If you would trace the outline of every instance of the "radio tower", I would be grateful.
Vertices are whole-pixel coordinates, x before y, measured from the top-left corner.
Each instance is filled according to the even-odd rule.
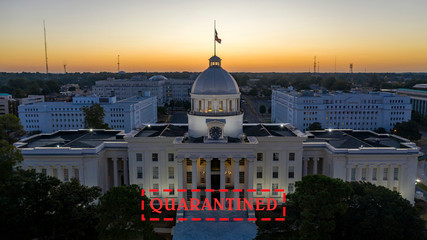
[[[314,76],[316,73],[316,56],[314,56]]]
[[[353,81],[353,63],[350,63],[350,76],[352,83]]]
[[[118,67],[118,73],[120,73],[120,55],[118,55],[118,63],[117,61]]]
[[[67,74],[66,66],[68,65],[64,64],[64,74]]]
[[[46,79],[48,79],[48,62],[47,47],[46,35],[45,20],[43,20],[44,32],[44,40],[45,50],[45,54],[46,70]]]

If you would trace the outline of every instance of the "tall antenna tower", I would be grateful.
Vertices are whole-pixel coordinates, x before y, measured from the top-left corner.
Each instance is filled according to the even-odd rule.
[[[64,74],[67,74],[66,66],[68,65],[64,64],[63,67],[64,65]]]
[[[350,63],[350,74],[353,74],[353,63]]]
[[[118,55],[118,63],[117,61],[118,67],[118,73],[120,73],[120,55]]]
[[[317,72],[320,73],[320,62],[318,60],[317,67],[318,67]]]
[[[316,73],[316,56],[314,56],[314,76]]]
[[[48,80],[48,62],[47,47],[46,35],[45,20],[43,20],[44,32],[44,40],[45,50],[45,54],[46,70],[46,77]]]

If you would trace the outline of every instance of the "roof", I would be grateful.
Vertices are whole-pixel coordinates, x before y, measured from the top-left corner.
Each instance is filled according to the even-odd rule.
[[[21,140],[18,144],[19,148],[37,148],[44,147],[48,148],[55,147],[83,148],[95,148],[99,146],[105,142],[125,142],[123,138],[123,132],[118,130],[96,130],[83,129],[79,130],[63,130],[52,133],[46,134],[41,134],[25,139]]]
[[[208,68],[197,77],[192,87],[191,93],[194,94],[220,95],[233,94],[240,94],[239,88],[234,78],[226,71],[219,65],[212,65]],[[215,61],[220,62],[219,57],[215,56],[210,59],[211,63]]]
[[[326,142],[335,148],[344,148],[348,149],[364,147],[369,147],[382,148],[386,147],[401,148],[410,148],[403,143],[410,143],[410,141],[393,135],[387,134],[378,134],[374,132],[365,130],[366,131],[345,130],[333,129],[335,130],[330,130],[308,131],[308,137],[306,142]]]
[[[0,96],[9,96],[11,94],[5,93],[0,93]]]
[[[290,125],[288,124],[243,124],[243,131],[246,136],[265,137],[293,137],[298,135],[292,131],[295,129],[289,129]],[[136,137],[183,137],[188,131],[188,124],[159,124],[151,125],[147,125],[133,136]],[[190,142],[203,142],[203,137],[198,138],[192,138]],[[229,138],[229,142],[235,142],[240,140],[233,138]]]

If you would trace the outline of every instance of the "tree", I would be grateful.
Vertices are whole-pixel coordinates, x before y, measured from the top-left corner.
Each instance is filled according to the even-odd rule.
[[[268,109],[268,113],[271,114],[271,105]]]
[[[24,160],[23,159],[21,152],[15,147],[4,140],[0,140],[0,182],[5,182],[10,177],[13,172],[13,167],[17,164]]]
[[[88,107],[84,107],[83,110],[85,118],[85,127],[87,128],[104,129],[108,129],[108,124],[104,123],[104,119],[105,115],[103,107],[100,104],[96,103]]]
[[[266,108],[265,105],[261,105],[259,109],[259,111],[262,115],[263,114],[266,112]]]
[[[323,130],[323,129],[320,122],[315,122],[311,123],[308,127],[307,130],[313,131],[314,130]]]
[[[411,121],[398,123],[394,126],[393,133],[397,135],[408,139],[412,141],[418,140],[421,139],[421,135],[419,131],[417,123],[415,121],[409,120]]]
[[[415,208],[411,205],[409,201],[403,198],[398,192],[390,190],[381,186],[376,186],[370,183],[362,182],[350,182],[349,184],[353,191],[349,202],[349,206],[345,215],[335,221],[339,224],[339,232],[344,233],[339,238],[352,240],[363,239],[409,239],[413,240],[420,239],[427,239],[427,234],[424,221],[419,216]]]
[[[258,92],[256,88],[251,88],[250,92],[249,90],[249,95],[253,96],[257,96],[258,94]]]
[[[156,239],[156,236],[153,230],[153,227],[150,221],[141,221],[141,201],[144,200],[146,205],[144,209],[145,218],[149,218],[150,214],[149,200],[146,196],[142,197],[141,194],[141,189],[136,185],[132,185],[126,186],[115,187],[111,189],[100,198],[99,212],[100,216],[100,222],[98,228],[101,239],[134,239],[143,236],[143,239]]]
[[[352,192],[352,190],[348,184],[339,179],[333,179],[323,175],[309,175],[302,178],[302,180],[296,183],[296,192],[290,196],[290,200],[294,206],[299,210],[300,214],[299,221],[297,221],[300,237],[300,239],[332,239],[336,229],[336,218],[343,216],[346,212],[349,204],[348,202]]]
[[[377,133],[382,134],[387,133],[386,129],[382,127],[380,127],[374,131]]]
[[[101,190],[97,187],[88,187],[80,185],[79,181],[74,179],[69,182],[63,183],[56,178],[47,176],[41,173],[37,173],[33,170],[26,171],[21,169],[17,169],[13,173],[10,178],[0,183],[0,206],[2,210],[0,213],[0,231],[4,239],[91,239],[96,238],[97,234],[94,226],[97,224],[94,200],[99,196]]]
[[[164,107],[157,107],[157,110],[158,114],[166,114],[167,112],[166,108]]]
[[[23,136],[27,133],[24,131],[19,118],[12,114],[6,114],[0,117],[0,140],[3,139],[7,141],[11,144],[17,141]]]
[[[411,120],[412,120],[418,123],[421,123],[422,117],[422,115],[418,112],[414,110],[412,110],[411,113]]]

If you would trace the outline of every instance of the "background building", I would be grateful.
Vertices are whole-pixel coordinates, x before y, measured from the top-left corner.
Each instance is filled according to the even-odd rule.
[[[83,97],[74,97],[72,102],[42,102],[24,105],[19,105],[19,116],[26,132],[33,132],[37,131],[44,132],[53,132],[58,130],[73,129],[84,129],[84,118],[83,107],[90,106],[95,103],[99,103],[104,109],[105,116],[104,121],[110,128],[114,129],[123,130],[127,132],[144,124],[157,122],[157,102],[155,97],[134,97],[126,99],[117,102],[115,97],[106,97],[87,96]]]
[[[291,89],[281,89],[272,91],[272,109],[271,122],[282,123],[288,122],[302,130],[305,131],[311,123],[320,122],[323,128],[342,129],[369,130],[374,130],[382,127],[388,131],[392,129],[396,123],[411,120],[411,108],[410,98],[405,96],[399,96],[395,94],[381,92],[361,93],[357,92],[347,93],[335,92],[337,93],[306,91],[298,92]]]
[[[396,91],[397,94],[401,96],[409,96],[410,98],[410,102],[412,105],[412,110],[416,111],[422,115],[422,116],[426,116],[427,114],[427,90],[423,90],[405,89],[401,88]],[[423,84],[419,84],[417,85],[421,85]]]
[[[5,93],[0,93],[0,116],[7,114],[12,114],[17,115],[17,109],[18,103],[14,98],[13,100],[12,95]]]
[[[111,78],[106,80],[98,81],[96,83],[92,90],[95,95],[104,97],[111,96],[116,96],[118,100],[135,96],[139,96],[143,95],[147,92],[149,92],[151,96],[157,97],[158,105],[162,106],[172,100],[189,101],[191,88],[194,80],[184,79],[167,79],[165,76],[157,75],[147,79],[144,77],[139,76],[128,79],[117,79]]]

